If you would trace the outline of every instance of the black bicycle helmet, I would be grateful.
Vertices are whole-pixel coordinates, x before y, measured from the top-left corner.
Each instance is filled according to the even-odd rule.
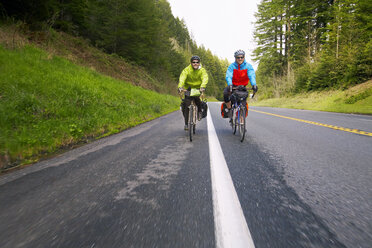
[[[195,55],[191,57],[190,62],[195,61],[193,60],[198,60],[196,61],[200,62],[200,57],[196,55]]]
[[[245,52],[242,50],[238,50],[234,53],[234,57],[236,57],[240,55],[245,56]]]

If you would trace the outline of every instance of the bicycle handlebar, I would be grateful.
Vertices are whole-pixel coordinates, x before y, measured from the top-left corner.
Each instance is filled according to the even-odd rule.
[[[185,89],[181,89],[181,91],[179,93],[180,98],[182,99],[182,93],[190,92],[191,94],[191,90]],[[205,94],[204,93],[206,92],[201,92],[200,97],[203,99],[201,100],[205,99]]]

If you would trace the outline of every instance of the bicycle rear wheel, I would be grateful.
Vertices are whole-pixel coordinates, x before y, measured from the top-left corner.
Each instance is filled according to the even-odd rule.
[[[245,115],[246,111],[244,107],[242,107],[240,108],[239,119],[239,129],[240,137],[240,141],[243,142],[245,136],[246,128],[246,119]]]

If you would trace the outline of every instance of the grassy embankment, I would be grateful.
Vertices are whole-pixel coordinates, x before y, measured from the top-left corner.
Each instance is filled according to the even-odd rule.
[[[9,168],[34,162],[45,156],[53,154],[64,148],[69,148],[75,145],[112,134],[160,116],[175,110],[179,108],[179,100],[176,96],[164,95],[138,87],[124,81],[105,76],[89,68],[79,66],[61,57],[52,55],[34,46],[28,45],[13,49],[9,49],[0,44],[0,172],[4,171]]]
[[[332,90],[315,92],[298,94],[297,95],[279,98],[267,99],[259,101],[252,101],[249,103],[253,106],[264,106],[271,107],[290,108],[312,110],[346,113],[372,114],[372,79],[362,84],[357,85],[346,90]]]
[[[3,44],[5,48],[13,49],[22,47],[28,44],[35,46],[47,52],[49,56],[58,56],[64,58],[73,63],[82,66],[87,67],[102,74],[124,81],[129,82],[133,85],[140,86],[160,93],[176,95],[177,91],[175,85],[177,80],[167,77],[167,74],[161,74],[162,79],[158,80],[148,73],[145,68],[127,61],[123,58],[116,55],[111,55],[91,45],[90,42],[80,37],[76,37],[62,32],[58,32],[52,29],[46,31],[30,32],[25,24],[19,23],[15,24],[11,23],[0,23],[0,44]]]

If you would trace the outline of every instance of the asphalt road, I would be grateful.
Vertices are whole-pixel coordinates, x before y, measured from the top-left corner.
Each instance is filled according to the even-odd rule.
[[[183,131],[182,114],[178,111],[171,114],[71,151],[52,159],[41,162],[27,168],[0,176],[0,247],[215,247],[215,233],[208,138],[207,120],[202,120],[197,126],[197,132],[192,142],[188,141],[187,133]],[[254,108],[249,112],[246,139],[242,144],[238,137],[233,135],[227,121],[219,116],[219,105],[213,102],[209,107],[215,129],[247,224],[256,247],[371,247],[372,239],[372,137],[306,123],[301,120],[372,132],[372,116],[367,116],[269,108]]]

